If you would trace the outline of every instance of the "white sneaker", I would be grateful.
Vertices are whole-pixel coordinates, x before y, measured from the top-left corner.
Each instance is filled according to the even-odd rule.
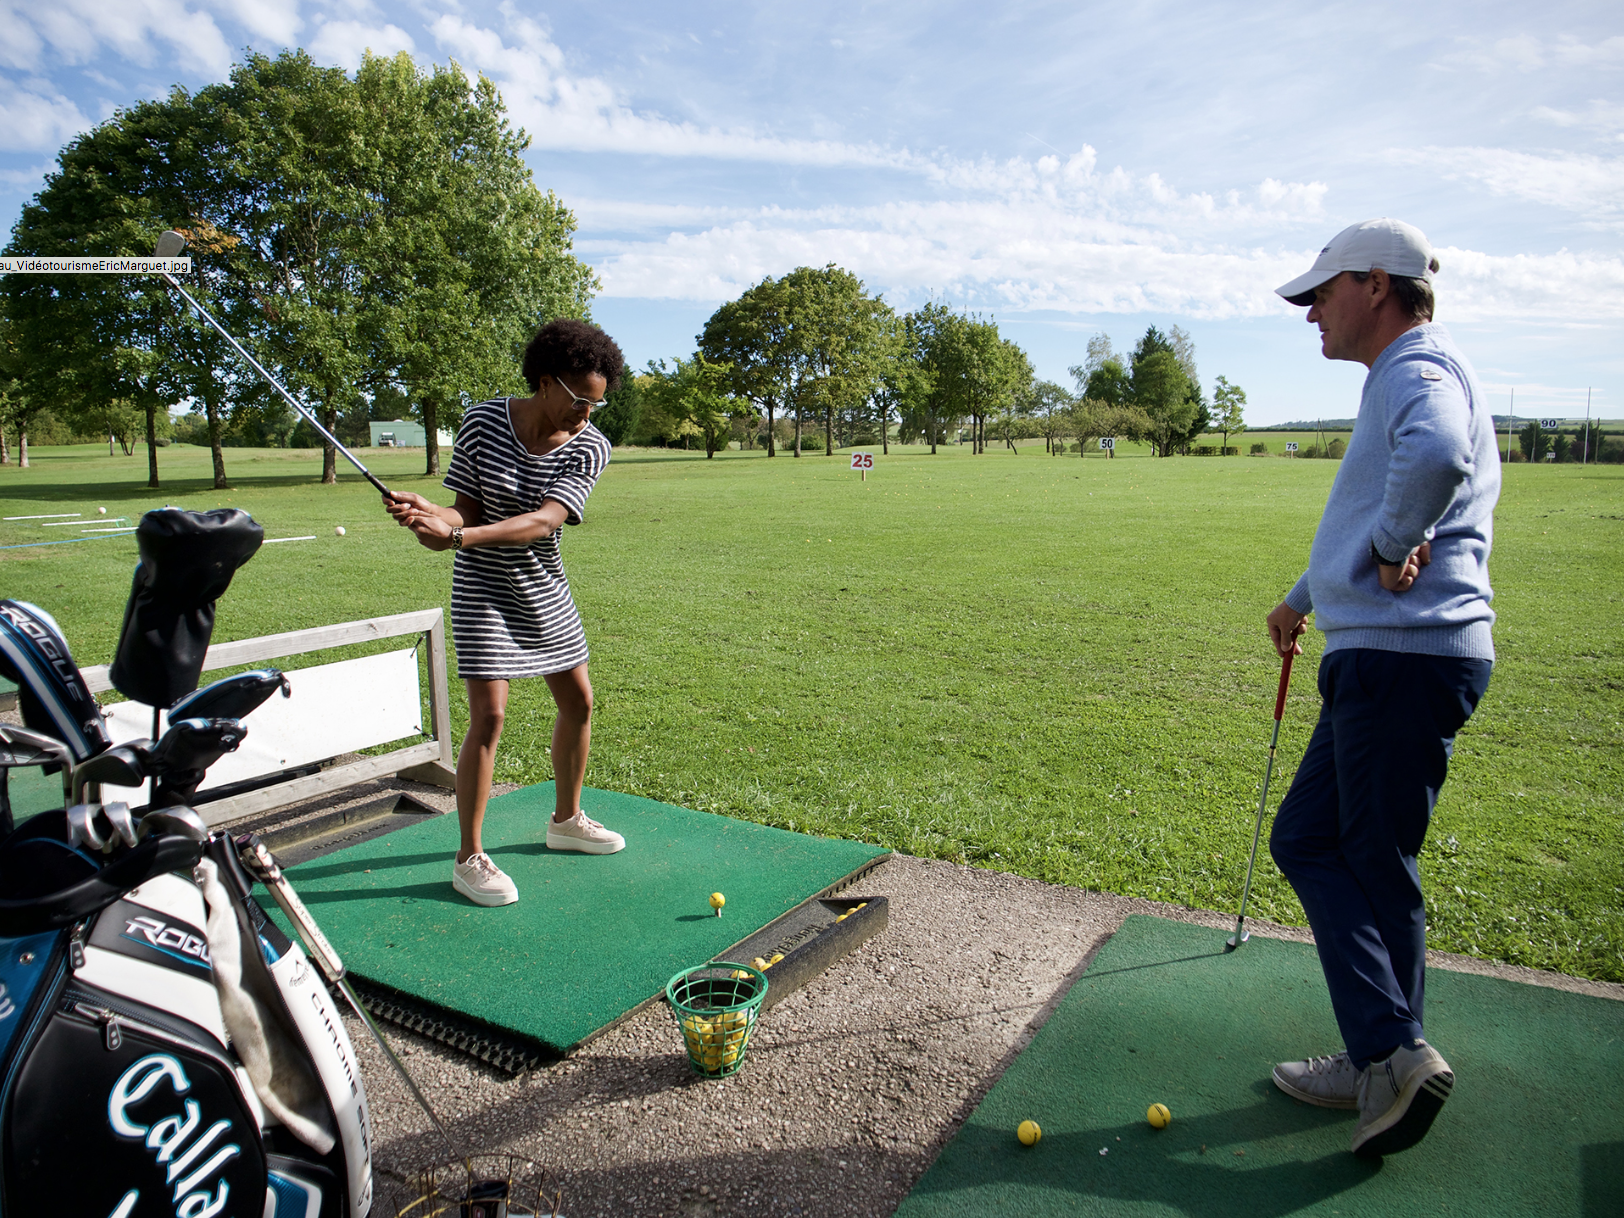
[[[607,829],[578,810],[573,817],[565,821],[550,820],[546,837],[547,848],[554,850],[572,850],[592,854],[611,854],[622,850],[626,844],[623,836]]]
[[[1423,1040],[1417,1039],[1409,1046],[1399,1047],[1387,1060],[1373,1063],[1360,1076],[1358,1103],[1360,1119],[1350,1148],[1356,1153],[1369,1156],[1383,1156],[1410,1148],[1421,1140],[1453,1090],[1454,1074],[1443,1057]]]
[[[465,863],[454,863],[452,884],[455,890],[478,905],[489,907],[501,906],[518,902],[518,894],[515,884],[484,852],[472,854]]]
[[[1357,1109],[1360,1072],[1353,1067],[1348,1053],[1344,1051],[1334,1055],[1316,1057],[1302,1061],[1278,1063],[1273,1070],[1273,1081],[1278,1088],[1294,1098],[1316,1106],[1337,1109]]]

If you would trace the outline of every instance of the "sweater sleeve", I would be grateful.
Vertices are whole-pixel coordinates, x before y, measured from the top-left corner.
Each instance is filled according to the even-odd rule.
[[[1294,585],[1284,599],[1284,603],[1298,613],[1307,616],[1313,609],[1312,597],[1309,588],[1308,574],[1306,571]]]
[[[1424,541],[1428,541],[1463,484],[1472,476],[1475,466],[1466,392],[1454,369],[1420,358],[1399,361],[1388,372],[1388,407],[1386,429],[1391,450],[1381,510],[1370,542],[1383,557],[1398,562]]]

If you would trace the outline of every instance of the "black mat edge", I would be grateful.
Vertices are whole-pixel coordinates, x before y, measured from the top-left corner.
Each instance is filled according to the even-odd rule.
[[[348,978],[373,1018],[456,1049],[511,1076],[566,1057],[665,998],[663,989],[566,1048],[476,1019],[353,973]],[[837,895],[894,857],[889,850],[869,860],[713,958],[720,959],[796,916],[810,905]],[[873,929],[846,947],[850,951],[882,927],[875,918],[866,921]],[[797,986],[781,987],[781,996],[792,992]]]

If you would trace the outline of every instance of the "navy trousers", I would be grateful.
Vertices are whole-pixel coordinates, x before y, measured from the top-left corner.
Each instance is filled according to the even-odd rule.
[[[1309,918],[1343,1041],[1356,1068],[1423,1034],[1425,909],[1416,862],[1459,730],[1470,717],[1488,685],[1493,662],[1365,649],[1346,649],[1324,655],[1317,679],[1323,707],[1305,754],[1275,819],[1270,840],[1271,854],[1295,890]]]

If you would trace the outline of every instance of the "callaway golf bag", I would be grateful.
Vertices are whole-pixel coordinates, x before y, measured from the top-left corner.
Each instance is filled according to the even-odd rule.
[[[0,600],[0,673],[16,681],[25,727],[0,727],[0,1218],[54,1214],[106,1218],[364,1218],[372,1203],[371,1132],[359,1064],[326,986],[302,948],[269,919],[252,894],[256,880],[299,916],[293,925],[331,954],[261,844],[212,831],[189,803],[209,766],[244,740],[243,717],[287,684],[274,669],[238,674],[193,693],[212,629],[214,601],[263,540],[259,526],[239,510],[190,513],[169,509],[145,515],[137,533],[142,552],[111,676],[128,697],[170,711],[162,737],[113,745],[56,624],[33,605]],[[4,774],[16,766],[41,766],[64,775],[64,805],[13,826]],[[103,784],[139,788],[150,781],[152,798],[144,808],[100,800]]]

